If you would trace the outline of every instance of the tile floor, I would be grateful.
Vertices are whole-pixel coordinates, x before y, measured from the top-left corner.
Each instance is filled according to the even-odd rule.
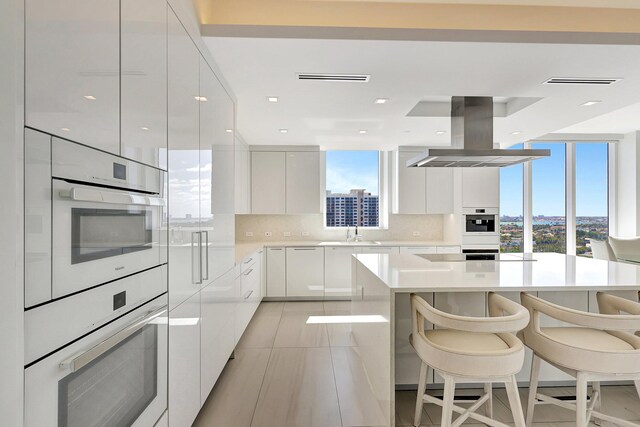
[[[269,302],[262,303],[238,345],[234,359],[230,360],[202,409],[194,425],[198,427],[348,427],[375,426],[379,424],[380,414],[370,396],[360,392],[359,384],[367,379],[350,347],[352,343],[348,325],[306,324],[307,316],[348,314],[349,302]],[[640,402],[633,386],[603,387],[603,411],[630,420],[640,420]],[[564,409],[546,405],[537,407],[534,420],[535,426],[548,426],[567,427],[575,425],[573,413]],[[411,426],[415,402],[415,391],[397,391],[396,396],[396,425],[400,427]],[[510,415],[506,393],[502,390],[495,390],[494,414],[498,420],[509,424],[513,421]],[[440,425],[440,409],[434,405],[425,405],[422,421],[424,426]],[[553,396],[573,393],[572,388],[555,388],[544,391]],[[462,390],[458,393],[474,393],[474,390]],[[521,390],[523,401],[526,397],[526,390]],[[463,425],[474,426],[471,421]]]

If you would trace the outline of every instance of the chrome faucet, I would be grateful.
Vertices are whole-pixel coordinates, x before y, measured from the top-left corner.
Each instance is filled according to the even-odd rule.
[[[361,236],[358,232],[358,227],[356,224],[355,229],[355,235],[354,239],[356,242],[360,242],[362,239],[362,234]]]

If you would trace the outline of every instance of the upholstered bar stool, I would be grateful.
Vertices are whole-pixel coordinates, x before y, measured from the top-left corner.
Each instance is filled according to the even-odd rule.
[[[524,427],[525,421],[516,383],[515,374],[522,369],[524,357],[524,347],[521,341],[511,333],[523,329],[529,321],[529,314],[525,308],[514,302],[494,293],[489,293],[488,302],[490,317],[482,318],[453,315],[436,309],[430,305],[422,298],[414,294],[411,295],[412,317],[412,331],[410,342],[422,360],[414,420],[414,426],[420,426],[423,403],[432,403],[442,406],[442,417],[441,426],[446,427],[457,427],[470,417],[491,426],[505,427],[505,424],[492,419],[492,383],[505,383],[516,427]],[[455,384],[458,382],[469,383],[485,383],[484,394],[467,409],[454,404]],[[425,393],[426,381],[432,368],[445,379],[444,398],[440,399]],[[442,329],[425,330],[425,321],[429,321]],[[475,412],[485,404],[485,416]],[[462,414],[452,423],[453,411]]]
[[[576,423],[578,427],[586,427],[591,418],[607,421],[624,426],[640,426],[640,425],[601,412],[601,400],[600,381],[634,381],[640,394],[640,338],[627,331],[640,331],[640,303],[601,293],[597,294],[600,311],[605,314],[590,313],[562,307],[526,293],[521,293],[521,302],[530,311],[531,321],[528,327],[523,330],[523,342],[534,351],[527,411],[527,427],[532,424],[535,404],[552,404],[576,411]],[[542,360],[576,378],[576,404],[549,397],[537,392],[538,379]],[[541,327],[540,322],[541,314],[575,326]],[[592,398],[587,402],[587,393],[588,383],[592,383]]]

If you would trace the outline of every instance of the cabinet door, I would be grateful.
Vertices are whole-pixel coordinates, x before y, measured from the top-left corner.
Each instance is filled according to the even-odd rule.
[[[362,253],[380,253],[395,254],[399,254],[400,252],[400,248],[398,247],[382,246],[368,246],[366,247],[362,247]]]
[[[286,294],[288,297],[307,296],[324,296],[324,248],[310,247],[302,248],[286,248],[286,277],[287,289]]]
[[[209,283],[233,267],[235,260],[234,166],[233,115],[233,104],[207,63],[200,57],[200,119],[199,123],[200,135],[200,207],[201,229],[204,233],[205,255],[203,260],[204,266],[204,283]]]
[[[437,249],[436,253],[441,254],[457,254],[461,253],[461,247],[459,246],[438,246]]]
[[[251,152],[251,203],[252,213],[257,214],[282,214],[286,213],[285,166],[285,152]]]
[[[167,165],[167,5],[165,0],[121,0],[121,151],[123,156],[166,170]]]
[[[352,255],[362,253],[361,248],[351,247],[325,247],[325,299],[330,299],[333,297],[350,297],[352,294]]]
[[[200,158],[199,153],[199,103],[196,99],[199,88],[199,53],[175,15],[171,11],[169,19],[168,62],[169,83],[168,88],[168,142],[169,184],[168,188],[169,208],[169,261],[171,265],[169,277],[169,306],[172,308],[200,290],[200,260],[196,259],[200,251],[198,247],[200,226],[199,185]]]
[[[236,214],[247,214],[251,213],[250,206],[250,199],[251,195],[250,188],[250,155],[248,145],[239,139],[236,139],[235,148],[235,210]]]
[[[321,213],[319,176],[320,174],[319,152],[286,152],[286,214],[300,214]]]
[[[396,158],[396,181],[394,186],[395,192],[393,207],[393,213],[402,214],[424,214],[426,211],[426,193],[425,168],[406,168],[406,162],[420,153],[416,152],[408,152],[398,151]]]
[[[234,292],[235,270],[231,270],[201,290],[201,404],[203,404],[213,387],[223,369],[235,346],[234,321],[236,308],[236,304]]]
[[[499,191],[500,187],[499,182],[499,168],[463,168],[462,173],[462,181],[463,207],[475,208],[476,207],[499,207]]]
[[[87,0],[83,1],[61,0],[26,0],[25,8],[25,124],[30,127],[116,154],[120,153],[119,116],[119,105],[120,9],[118,0]]]
[[[254,314],[261,300],[260,293],[260,279],[261,275],[259,262],[255,261],[250,267],[239,276],[241,293],[238,302],[238,307],[236,313],[236,344],[246,329]]]
[[[424,247],[400,247],[400,253],[403,254],[433,254],[437,253],[437,248],[434,246],[428,246]]]
[[[426,214],[446,214],[453,213],[453,170],[448,168],[426,168]]]
[[[201,407],[201,391],[200,380],[201,376],[200,363],[201,349],[200,342],[201,336],[200,323],[200,293],[197,293],[169,313],[169,409],[169,420],[171,426],[191,426]]]
[[[266,297],[284,297],[286,294],[286,261],[284,248],[266,248]]]

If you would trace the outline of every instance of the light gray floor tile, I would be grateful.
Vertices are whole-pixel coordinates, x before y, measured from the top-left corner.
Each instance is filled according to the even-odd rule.
[[[305,313],[295,312],[287,312],[286,309],[281,318],[273,346],[277,348],[286,347],[328,347],[329,343],[327,329],[325,324],[308,324],[307,322],[309,315]]]
[[[252,427],[284,427],[288,426],[303,427],[341,427],[341,422],[330,352],[329,348],[282,348],[273,350],[271,355],[253,419]]]
[[[389,403],[379,402],[372,388],[362,361],[356,349],[352,347],[331,348],[332,358],[343,426],[347,427],[356,426],[368,426],[383,425],[385,421],[385,414],[382,408]]]
[[[322,301],[305,301],[301,302],[284,302],[284,313],[291,312],[300,312],[304,313],[308,315],[324,315],[324,306]]]
[[[324,308],[325,314],[330,315],[346,315],[351,314],[351,301],[324,301]]]
[[[284,308],[285,302],[262,302],[259,306],[256,312],[256,315],[265,314],[282,314]]]
[[[396,414],[395,414],[397,426],[413,426],[413,420],[416,402],[416,391],[396,391],[395,396],[396,400],[395,402]],[[422,413],[421,426],[430,426],[434,424],[423,409]]]
[[[494,390],[493,409],[493,413],[494,419],[503,422],[512,422],[513,420],[510,414],[510,410],[497,398],[496,393],[497,390]],[[424,410],[428,415],[434,425],[440,425],[442,418],[442,411],[440,405],[430,404],[424,404]],[[456,396],[479,396],[482,391],[473,389],[460,389],[456,391]],[[436,391],[428,390],[429,394],[435,395],[441,398],[443,394],[441,390]],[[477,424],[478,421],[471,419],[467,419],[463,425],[468,425]],[[466,403],[465,401],[456,402],[457,405],[464,407],[470,406],[473,402]],[[477,412],[484,415],[484,408],[482,408]],[[457,418],[457,413],[453,415]]]
[[[281,318],[281,311],[275,310],[271,308],[263,309],[259,307],[239,342],[236,348],[272,348]]]
[[[195,427],[246,427],[250,426],[271,351],[270,349],[244,349],[236,351],[235,358],[229,361],[205,403],[194,424]]]

